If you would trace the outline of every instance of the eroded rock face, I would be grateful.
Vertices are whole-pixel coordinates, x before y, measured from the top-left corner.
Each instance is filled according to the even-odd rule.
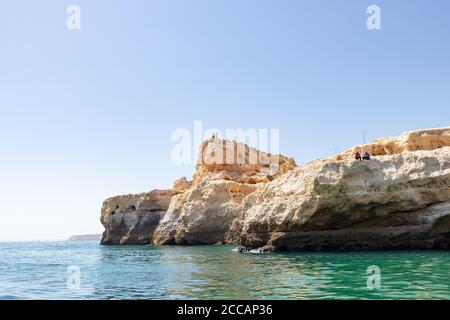
[[[436,129],[429,129],[406,132],[397,137],[380,138],[371,143],[357,146],[347,151],[342,155],[336,156],[339,160],[344,159],[356,153],[357,151],[362,152],[366,151],[373,155],[379,156],[380,155],[388,155],[399,154],[407,152],[422,150],[429,150],[427,151],[438,149],[446,146],[450,146],[450,128],[438,128]]]
[[[150,192],[134,195],[124,195],[111,198],[104,201],[101,213],[101,221],[105,228],[102,238],[101,244],[120,244],[127,245],[150,244],[153,236],[153,233],[162,217],[166,212],[174,193],[172,190],[154,190]]]
[[[378,156],[369,161],[357,161],[350,159],[338,161],[332,159],[318,160],[288,173],[257,191],[249,208],[241,219],[240,243],[250,247],[272,246],[279,250],[339,250],[417,248],[446,248],[450,246],[450,146],[428,151],[416,151],[387,156]]]
[[[191,245],[200,244],[210,244],[225,243],[227,235],[234,220],[241,216],[242,208],[241,204],[243,200],[257,189],[259,185],[275,179],[286,172],[296,167],[294,160],[283,156],[275,156],[250,148],[244,144],[217,139],[212,139],[203,143],[200,149],[196,173],[191,186],[183,193],[174,197],[166,214],[155,231],[153,239],[153,244],[187,244]]]
[[[194,183],[198,182],[211,173],[222,173],[223,179],[231,180],[236,182],[248,184],[255,184],[263,182],[269,182],[296,167],[295,160],[281,155],[274,155],[260,151],[245,144],[221,139],[210,139],[201,145],[198,157],[196,172],[194,176]]]
[[[173,191],[176,193],[182,193],[188,190],[191,186],[192,182],[189,182],[186,177],[182,177],[182,178],[176,180],[173,184]]]
[[[326,159],[320,159],[298,168],[293,159],[264,153],[235,142],[213,139],[204,142],[201,147],[196,170],[192,181],[182,178],[176,181],[172,190],[117,197],[106,200],[102,210],[102,222],[106,229],[103,239],[103,244],[176,244],[187,245],[224,243],[241,245],[242,251],[295,250],[356,250],[430,248],[448,248],[450,244],[450,128],[408,132],[398,137],[379,139],[370,144],[356,147],[340,155]],[[369,151],[374,157],[369,161],[357,161],[352,158],[355,151]]]

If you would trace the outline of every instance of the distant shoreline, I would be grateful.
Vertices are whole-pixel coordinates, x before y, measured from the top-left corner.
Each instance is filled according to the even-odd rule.
[[[89,234],[87,235],[74,235],[70,237],[67,241],[69,242],[80,241],[92,241],[96,240],[100,241],[102,236],[102,234]]]

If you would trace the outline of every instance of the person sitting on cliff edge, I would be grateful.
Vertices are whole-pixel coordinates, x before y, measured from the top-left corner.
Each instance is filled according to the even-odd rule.
[[[355,160],[361,160],[359,161],[363,160],[361,158],[361,154],[358,152],[356,152],[355,156]]]
[[[370,160],[371,156],[370,155],[367,151],[365,151],[362,158],[364,160]]]

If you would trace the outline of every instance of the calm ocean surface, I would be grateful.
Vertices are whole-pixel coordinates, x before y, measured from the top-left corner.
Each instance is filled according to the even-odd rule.
[[[233,252],[233,247],[225,246],[181,247],[126,247],[118,246],[104,247],[95,242],[36,242],[32,243],[0,243],[0,299],[450,299],[450,251],[436,251],[347,253],[300,253],[244,254]],[[369,290],[367,286],[367,268],[372,265],[380,266],[381,272],[381,290]]]

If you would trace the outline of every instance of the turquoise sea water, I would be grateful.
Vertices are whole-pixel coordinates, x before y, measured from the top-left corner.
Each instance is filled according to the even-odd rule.
[[[413,251],[353,253],[298,253],[242,254],[232,251],[233,247],[225,246],[181,247],[148,247],[116,246],[104,247],[95,242],[39,242],[33,243],[0,243],[0,299],[450,299],[450,251]],[[381,289],[371,290],[367,286],[367,267],[377,265],[381,272]]]

